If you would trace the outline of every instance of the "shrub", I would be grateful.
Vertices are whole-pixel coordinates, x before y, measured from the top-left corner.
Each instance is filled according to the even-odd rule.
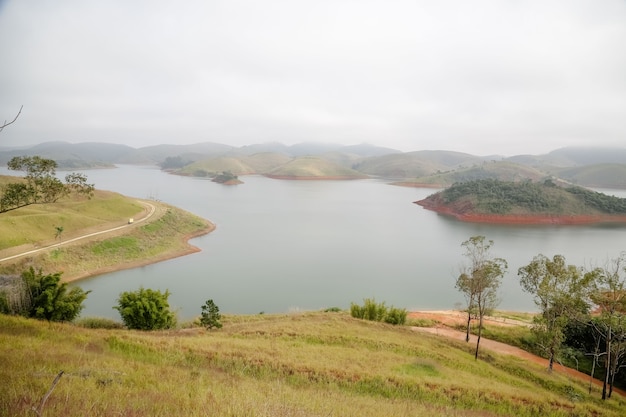
[[[157,290],[147,289],[142,287],[138,290],[133,292],[124,292],[120,294],[118,301],[118,306],[112,307],[119,311],[122,320],[128,329],[147,330],[154,330],[172,328],[175,324],[175,316],[170,310],[168,299],[170,294],[167,290],[163,293]]]
[[[396,325],[405,323],[407,314],[406,310],[393,307],[387,307],[384,302],[378,303],[373,299],[364,299],[364,304],[360,306],[354,303],[351,304],[350,312],[352,317],[364,319],[372,321],[384,321],[384,322]]]
[[[407,313],[406,309],[402,309],[391,307],[387,312],[386,316],[384,318],[384,322],[395,325],[403,325],[406,323]]]
[[[84,291],[78,287],[73,287],[68,292],[67,283],[60,283],[61,273],[42,275],[41,270],[36,275],[32,267],[23,275],[32,295],[32,304],[30,312],[30,317],[52,321],[72,321],[79,315],[83,308],[83,303],[89,292]]]
[[[61,273],[44,275],[41,270],[37,271],[31,267],[19,276],[9,277],[2,277],[2,291],[0,291],[0,312],[7,314],[14,314],[51,321],[72,321],[79,315],[83,308],[83,303],[89,293],[84,291],[79,287],[74,287],[68,290],[67,283],[60,283]]]
[[[208,329],[217,328],[222,328],[221,318],[221,314],[219,313],[219,309],[212,299],[208,299],[205,303],[201,308],[202,310],[200,322],[202,325]]]

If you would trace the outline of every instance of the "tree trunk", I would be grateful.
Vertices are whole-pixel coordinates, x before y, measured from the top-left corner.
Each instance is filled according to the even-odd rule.
[[[615,375],[617,374],[618,370],[619,353],[620,349],[620,345],[619,338],[616,343],[615,350],[615,356],[612,361],[611,366],[611,375],[609,389],[608,398],[611,398],[613,390],[614,384]]]
[[[549,353],[549,364],[548,369],[549,373],[552,373],[553,369],[554,360],[555,356],[554,350],[551,346]]]
[[[481,338],[482,329],[483,325],[483,314],[481,313],[479,313],[479,318],[478,335],[475,353],[475,360],[479,359],[478,358],[479,346]]]
[[[471,320],[471,311],[468,306],[468,313],[466,331],[466,342],[469,342],[470,338]]]
[[[596,363],[598,359],[598,354],[601,338],[598,336],[593,358],[592,369],[590,375],[589,394],[591,394],[592,390],[592,388],[595,372]]]
[[[611,327],[609,327],[607,332],[606,343],[606,359],[605,372],[605,376],[603,384],[602,396],[602,400],[607,400],[607,387],[609,380],[611,365],[611,342],[612,334]]]

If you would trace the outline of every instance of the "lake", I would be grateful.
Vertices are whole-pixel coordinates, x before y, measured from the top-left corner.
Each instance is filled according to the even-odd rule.
[[[270,179],[260,176],[244,176],[242,185],[226,186],[203,179],[170,175],[154,167],[121,166],[116,169],[83,171],[97,188],[115,191],[129,196],[160,200],[206,218],[218,226],[214,232],[191,241],[201,252],[144,267],[105,274],[79,281],[75,284],[90,291],[82,316],[120,317],[113,308],[120,292],[143,287],[170,291],[170,303],[183,320],[199,315],[201,304],[212,298],[223,313],[270,313],[321,309],[331,307],[349,308],[351,302],[361,303],[365,297],[406,309],[450,309],[465,301],[453,286],[464,260],[461,243],[473,235],[483,235],[495,242],[491,254],[508,260],[509,270],[503,280],[500,309],[532,311],[535,307],[530,297],[520,289],[517,274],[518,268],[527,264],[539,253],[550,256],[564,254],[568,263],[583,266],[600,265],[626,249],[626,226],[513,226],[463,223],[424,209],[412,202],[426,197],[436,190],[399,187],[377,179],[342,181],[295,181]],[[626,191],[604,191],[626,198]]]

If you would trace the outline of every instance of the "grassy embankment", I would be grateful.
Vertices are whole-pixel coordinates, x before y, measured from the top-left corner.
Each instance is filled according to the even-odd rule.
[[[626,402],[616,394],[610,401],[602,402],[597,391],[588,396],[586,383],[571,380],[557,373],[549,374],[541,366],[528,363],[516,357],[482,352],[480,361],[473,360],[473,345],[413,331],[409,328],[353,319],[346,312],[334,313],[313,312],[288,315],[227,316],[223,320],[224,328],[220,330],[193,329],[159,332],[93,329],[0,316],[0,379],[6,389],[0,390],[0,415],[29,415],[31,406],[37,406],[60,370],[66,371],[47,402],[43,413],[48,417],[74,415],[111,416],[201,416],[383,416],[400,415],[423,416],[622,416]]]
[[[208,221],[179,209],[153,201],[148,203],[156,207],[156,214],[146,222],[125,228],[120,231],[83,240],[68,245],[53,248],[13,260],[3,262],[0,266],[0,274],[18,274],[31,265],[48,273],[63,271],[63,280],[72,280],[108,271],[136,266],[188,253],[193,250],[186,242],[187,237],[207,232],[212,226]],[[58,243],[78,236],[127,224],[129,218],[147,215],[149,207],[135,199],[126,197],[116,193],[104,191],[97,191],[91,200],[69,198],[54,204],[34,205],[0,214],[0,258]],[[62,232],[57,236],[57,227],[62,227]]]

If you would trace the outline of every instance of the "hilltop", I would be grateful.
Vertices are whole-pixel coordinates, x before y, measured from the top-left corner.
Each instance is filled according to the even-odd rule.
[[[475,155],[447,150],[423,150],[407,152],[365,144],[349,146],[318,143],[303,143],[289,146],[278,143],[266,143],[237,147],[211,142],[188,145],[157,145],[140,148],[112,144],[88,143],[47,142],[30,148],[0,150],[0,163],[6,163],[11,157],[19,155],[36,155],[57,160],[60,169],[84,169],[104,167],[113,167],[117,164],[156,165],[172,173],[202,177],[213,177],[225,171],[238,175],[265,175],[298,179],[327,179],[335,177],[334,172],[344,171],[336,178],[374,177],[388,179],[398,185],[442,188],[458,182],[490,178],[506,181],[539,180],[549,178],[582,186],[602,188],[626,188],[626,148],[582,147],[561,148],[542,155],[516,155],[508,157],[497,155]],[[308,162],[308,168],[296,176],[290,174],[303,158],[315,158],[315,163]]]
[[[492,179],[482,179],[455,184],[416,203],[427,209],[452,216],[460,220],[476,222],[495,223],[540,224],[579,224],[592,223],[626,223],[626,199],[615,197],[573,186],[557,186],[551,179],[536,184],[530,181],[512,182],[500,181]]]
[[[310,312],[278,315],[224,316],[222,329],[209,331],[199,328],[152,332],[131,331],[122,329],[88,329],[69,324],[47,323],[16,317],[0,316],[0,377],[10,389],[0,391],[0,415],[25,415],[40,401],[61,369],[64,373],[48,399],[43,413],[48,417],[75,415],[191,416],[195,415],[284,417],[291,416],[431,416],[435,415],[488,417],[505,416],[621,416],[626,403],[618,394],[603,403],[597,389],[588,394],[588,380],[576,380],[560,372],[546,373],[545,367],[517,357],[483,350],[478,361],[474,360],[471,344],[426,333],[417,333],[407,326],[397,326],[354,319],[345,312]]]

